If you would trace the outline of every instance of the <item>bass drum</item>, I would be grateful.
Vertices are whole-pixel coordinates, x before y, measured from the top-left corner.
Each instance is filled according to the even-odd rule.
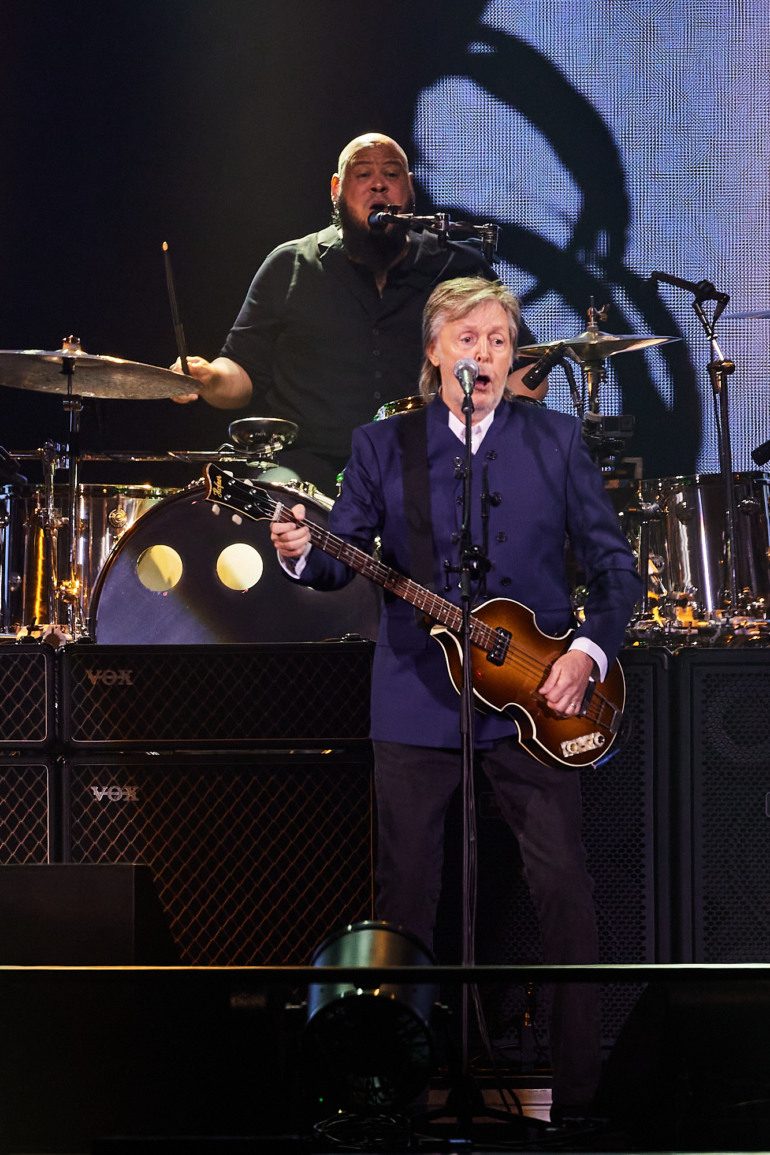
[[[297,584],[282,571],[270,541],[268,521],[253,521],[206,499],[204,484],[198,483],[156,505],[121,539],[97,579],[91,603],[90,634],[98,644],[178,644],[304,642],[338,639],[348,635],[375,639],[378,626],[380,601],[378,588],[359,575],[342,590],[322,592]],[[274,499],[290,504],[305,503],[310,520],[325,528],[330,500],[300,483],[260,484]]]

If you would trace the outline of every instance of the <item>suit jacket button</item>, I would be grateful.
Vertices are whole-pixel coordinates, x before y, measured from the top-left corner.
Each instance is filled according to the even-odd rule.
[[[496,541],[499,543],[505,543],[508,539],[507,534],[503,531],[499,531],[496,535]]]
[[[502,577],[500,580],[500,585],[504,587],[510,586],[512,579],[509,577]]]

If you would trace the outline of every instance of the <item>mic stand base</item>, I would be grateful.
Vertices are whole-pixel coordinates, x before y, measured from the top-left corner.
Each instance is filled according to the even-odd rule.
[[[442,1021],[449,1087],[444,1105],[427,1111],[418,1118],[419,1126],[444,1119],[456,1122],[460,1135],[464,1138],[472,1138],[474,1129],[485,1120],[500,1122],[515,1130],[517,1139],[536,1137],[550,1126],[547,1122],[524,1114],[517,1098],[513,1092],[514,1106],[510,1111],[487,1105],[477,1079],[471,1074],[451,1037],[449,1029],[450,1013],[443,1007]]]

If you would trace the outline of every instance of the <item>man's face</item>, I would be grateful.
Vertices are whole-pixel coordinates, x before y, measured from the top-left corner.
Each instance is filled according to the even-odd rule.
[[[499,301],[491,300],[477,306],[460,319],[446,322],[426,350],[430,363],[439,368],[441,380],[441,395],[445,403],[458,418],[462,419],[463,390],[453,371],[458,360],[469,357],[479,364],[479,374],[473,391],[474,425],[496,408],[503,396],[513,355],[508,315]]]
[[[412,204],[414,195],[411,175],[408,171],[403,155],[394,144],[382,142],[360,145],[345,162],[342,173],[332,176],[331,193],[333,202],[339,205],[343,222],[349,222],[359,228],[369,231],[368,218],[372,212],[383,210],[390,204],[397,205],[405,211]]]

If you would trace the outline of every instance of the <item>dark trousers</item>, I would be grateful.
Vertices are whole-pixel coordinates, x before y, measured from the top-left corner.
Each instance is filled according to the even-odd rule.
[[[517,838],[525,874],[539,920],[545,963],[590,963],[598,961],[598,939],[591,878],[587,871],[581,832],[582,810],[579,776],[575,771],[545,767],[508,739],[475,754],[494,791],[502,814]],[[461,780],[460,752],[375,741],[375,776],[378,822],[377,915],[412,931],[431,948],[441,885],[445,815],[450,801]],[[550,1028],[554,1107],[590,1104],[598,1085],[600,1060],[599,989],[595,984],[556,984]]]

